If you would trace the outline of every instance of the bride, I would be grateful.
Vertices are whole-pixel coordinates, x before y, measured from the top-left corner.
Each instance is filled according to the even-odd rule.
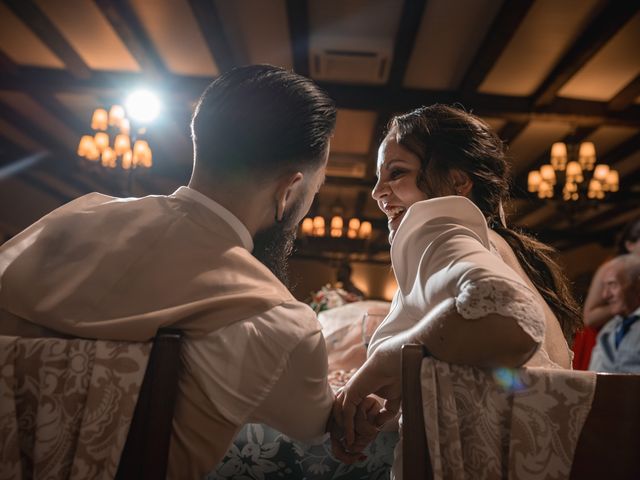
[[[434,357],[447,362],[478,366],[570,368],[572,355],[567,342],[581,323],[579,310],[561,270],[551,258],[551,248],[507,226],[502,205],[508,198],[508,168],[501,141],[482,120],[460,109],[443,105],[432,105],[393,118],[388,132],[379,149],[377,168],[378,180],[371,195],[388,218],[391,259],[398,286],[389,314],[372,337],[366,362],[339,394],[334,409],[336,422],[344,428],[346,449],[354,442],[353,421],[359,404],[372,392],[385,400],[385,406],[375,421],[380,425],[397,414],[401,401],[400,353],[403,343],[422,343]]]

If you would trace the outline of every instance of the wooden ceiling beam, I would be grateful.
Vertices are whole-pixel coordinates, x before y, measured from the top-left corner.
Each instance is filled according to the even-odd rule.
[[[76,134],[81,135],[91,130],[90,129],[89,118],[86,123],[81,122],[73,112],[71,111],[58,100],[53,95],[36,91],[31,91],[30,94],[34,99],[40,105],[51,114],[74,131]]]
[[[72,153],[75,155],[65,144],[59,141],[59,139],[47,132],[37,125],[33,123],[19,112],[8,105],[0,102],[0,116],[6,120],[15,127],[34,140],[38,143],[50,149],[50,151],[58,153],[62,152],[67,154]]]
[[[484,80],[500,57],[527,14],[534,0],[511,0],[503,3],[502,8],[496,16],[473,60],[469,66],[461,83],[460,90],[466,95],[474,93]]]
[[[395,38],[392,65],[391,63],[389,75],[388,85],[395,90],[401,89],[410,59],[420,27],[424,11],[426,4],[426,0],[404,0],[399,23]]]
[[[613,111],[622,111],[634,104],[635,100],[640,96],[640,74],[639,74],[609,101],[608,108]]]
[[[534,106],[542,106],[550,104],[555,99],[558,92],[574,74],[578,72],[640,9],[640,2],[634,1],[614,1],[604,2],[600,4],[606,4],[598,14],[594,16],[592,21],[562,58],[556,64],[552,71],[543,82],[532,97]]]
[[[295,72],[306,77],[310,76],[309,59],[309,25],[308,0],[286,0],[286,8],[288,20],[288,26],[291,45],[293,63]]]
[[[147,34],[145,29],[128,0],[95,0],[95,2],[126,47],[143,70],[143,71],[152,75],[160,75],[166,72],[166,67],[155,47],[153,42]]]
[[[609,111],[607,103],[563,98],[559,98],[547,106],[532,108],[527,98],[492,94],[475,94],[466,99],[464,106],[478,115],[496,117],[516,122],[524,122],[532,120],[567,122],[577,126],[598,126],[603,124],[640,127],[640,105],[633,105],[622,111]],[[68,92],[85,93],[101,96],[118,96],[145,79],[144,74],[128,72],[94,72],[91,79],[77,79],[67,72],[54,69],[30,68],[21,67],[17,76],[0,72],[0,90],[24,91],[36,89],[52,93]],[[420,105],[435,103],[451,104],[460,101],[458,93],[450,91],[403,89],[390,96],[388,87],[351,85],[317,82],[336,102],[339,107],[367,110],[397,112],[410,110]],[[196,100],[211,81],[207,78],[167,74],[155,82],[154,89],[166,93],[166,102]]]
[[[518,136],[519,136],[529,123],[528,121],[510,121],[505,124],[498,133],[499,137],[506,143],[509,144],[513,143]]]
[[[74,77],[82,79],[86,79],[91,77],[92,71],[81,57],[61,33],[58,29],[36,4],[33,0],[6,0],[5,3],[42,41],[64,64]]]
[[[239,64],[238,59],[236,59],[230,44],[224,32],[223,23],[216,6],[214,0],[188,0],[189,4],[210,52],[213,57],[220,72],[223,73],[228,70]]]
[[[7,56],[1,49],[0,52],[0,71],[9,74],[18,74],[19,68],[12,59]]]

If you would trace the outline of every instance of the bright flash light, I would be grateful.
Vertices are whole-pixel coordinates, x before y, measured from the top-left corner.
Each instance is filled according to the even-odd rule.
[[[158,116],[160,109],[160,102],[157,96],[151,92],[146,90],[138,90],[129,95],[125,103],[126,108],[129,116],[135,120],[142,123],[148,123],[154,120]]]

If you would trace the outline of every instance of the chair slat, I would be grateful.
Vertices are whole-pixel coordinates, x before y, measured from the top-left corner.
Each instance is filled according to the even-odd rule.
[[[158,480],[166,478],[169,448],[180,367],[180,353],[182,334],[177,330],[161,329],[155,337],[147,368],[125,446],[121,458],[116,479],[121,480],[135,479],[144,480]]]

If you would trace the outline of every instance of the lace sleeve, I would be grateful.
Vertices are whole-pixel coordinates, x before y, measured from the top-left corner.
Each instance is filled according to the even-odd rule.
[[[456,309],[460,315],[467,319],[476,319],[494,313],[515,319],[520,327],[536,342],[541,343],[544,337],[544,312],[539,301],[530,290],[521,284],[501,278],[484,278],[478,281],[468,281],[464,283],[455,301]]]

